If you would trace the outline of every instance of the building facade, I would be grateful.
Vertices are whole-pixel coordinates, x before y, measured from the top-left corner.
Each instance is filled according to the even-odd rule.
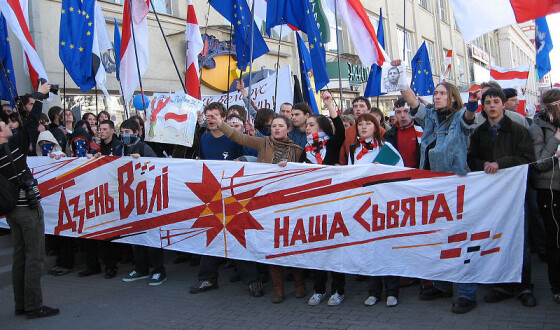
[[[516,25],[491,32],[469,44],[465,43],[455,23],[448,0],[410,0],[400,1],[380,0],[362,1],[375,30],[378,25],[381,8],[383,15],[386,50],[391,59],[404,59],[408,66],[417,49],[425,42],[429,52],[434,82],[438,83],[444,70],[443,61],[448,50],[454,51],[451,71],[447,80],[458,86],[461,91],[466,91],[473,83],[488,80],[490,64],[507,68],[530,63],[533,71],[530,80],[534,81],[535,52],[529,39]],[[61,84],[60,98],[55,97],[48,106],[61,104],[63,99],[66,107],[80,107],[82,113],[109,110],[114,120],[120,122],[124,116],[123,103],[119,96],[119,87],[115,74],[115,59],[112,51],[103,54],[103,62],[108,74],[106,87],[113,97],[109,100],[100,92],[90,91],[82,94],[65,71],[58,55],[59,28],[61,0],[38,0],[29,2],[29,22],[31,34],[51,82]],[[325,41],[329,74],[332,80],[327,86],[338,102],[342,84],[343,109],[351,107],[351,101],[355,96],[363,95],[370,69],[362,67],[346,29],[341,23],[335,24],[334,15],[322,0],[311,0],[321,31]],[[146,95],[183,89],[153,12],[148,13],[150,52],[150,66],[142,78],[143,88]],[[153,0],[165,35],[182,77],[184,77],[186,44],[185,35],[187,0]],[[257,20],[271,52],[254,61],[252,68],[256,71],[290,65],[293,75],[300,75],[296,39],[293,33],[281,38],[277,34],[270,38],[264,32],[264,22]],[[220,41],[230,41],[230,24],[204,0],[193,0],[201,33],[213,36]],[[98,0],[105,16],[109,34],[113,36],[115,20],[122,25],[123,0]],[[10,38],[19,93],[23,94],[31,89],[29,78],[23,74],[21,48],[15,38]],[[383,111],[390,111],[398,95],[388,95],[372,99],[372,105],[378,105]],[[215,75],[218,80],[228,76],[228,68],[223,65],[204,71],[202,75]],[[535,103],[537,96],[536,83],[531,83],[527,88],[528,102]],[[220,94],[225,91],[202,84],[201,89],[202,94]],[[337,55],[337,45],[340,49],[340,85]],[[336,43],[337,29],[339,38]]]

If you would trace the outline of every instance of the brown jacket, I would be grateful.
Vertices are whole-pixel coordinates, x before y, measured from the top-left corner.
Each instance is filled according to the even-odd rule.
[[[223,122],[219,128],[228,138],[237,143],[244,146],[258,151],[259,155],[257,161],[263,163],[273,163],[275,149],[281,147],[287,147],[287,155],[282,158],[292,162],[298,162],[304,149],[286,137],[286,140],[280,141],[276,140],[270,136],[260,137],[253,137],[239,132],[235,130],[229,125],[227,123]]]

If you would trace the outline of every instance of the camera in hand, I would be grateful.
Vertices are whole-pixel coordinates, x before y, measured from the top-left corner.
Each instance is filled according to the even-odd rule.
[[[38,206],[39,202],[38,197],[39,193],[38,186],[38,181],[35,179],[29,179],[21,184],[21,188],[24,190],[27,201],[30,208],[35,208]]]
[[[50,92],[56,95],[58,95],[59,88],[59,84],[51,84],[50,87]],[[44,78],[39,78],[38,81],[38,85],[41,85],[47,82]]]

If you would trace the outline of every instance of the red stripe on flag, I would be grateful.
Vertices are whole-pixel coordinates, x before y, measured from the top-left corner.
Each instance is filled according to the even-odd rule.
[[[347,0],[356,13],[360,18],[362,22],[361,22],[364,26],[368,32],[372,40],[374,41],[378,56],[378,64],[381,65],[385,62],[386,59],[384,57],[379,44],[375,30],[360,0]]]
[[[29,28],[25,19],[19,0],[7,0],[8,4],[12,9],[21,27],[23,32],[26,39],[33,48],[36,49],[34,43],[30,34]],[[28,65],[31,82],[34,89],[37,89],[38,85],[37,86],[37,81],[39,77],[38,74],[26,55],[27,63]]]
[[[500,251],[500,247],[497,247],[492,249],[486,250],[481,252],[481,256],[487,255],[488,254],[495,253]]]
[[[442,250],[440,255],[440,259],[444,259],[457,258],[461,256],[461,253],[462,249],[460,248],[454,248],[456,249]]]
[[[476,233],[471,235],[471,241],[480,240],[485,239],[490,237],[490,231],[486,231],[484,232]]]
[[[521,23],[533,19],[546,16],[551,13],[560,12],[560,0],[510,0],[511,5],[515,14],[517,23]]]
[[[457,242],[464,241],[466,240],[468,235],[467,232],[463,232],[465,233],[461,233],[449,236],[448,239],[448,243],[453,243]]]
[[[186,114],[166,113],[164,117],[166,121],[167,120],[174,120],[178,122],[182,122],[187,121],[188,117],[188,115]]]
[[[200,89],[198,72],[194,64],[191,64],[188,69],[186,73],[186,81],[187,93],[191,96],[195,98],[200,99]]]
[[[493,69],[492,68],[490,73],[492,78],[496,80],[503,80],[522,79],[528,79],[529,71],[513,71],[501,72]]]
[[[190,2],[188,6],[187,19],[187,23],[198,25],[197,17],[196,16],[194,7]]]

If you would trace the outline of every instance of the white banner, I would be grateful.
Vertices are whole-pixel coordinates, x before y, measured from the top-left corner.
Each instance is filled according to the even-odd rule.
[[[82,158],[68,158],[57,161],[44,157],[28,157],[29,165],[40,184],[47,233],[76,237],[101,239],[264,263],[366,275],[392,275],[458,282],[490,283],[520,282],[523,250],[524,201],[527,165],[501,170],[497,174],[471,173],[463,177],[442,173],[381,165],[329,166],[290,164],[284,168],[269,164],[153,158],[105,157],[89,160]]]
[[[177,92],[175,93],[154,93],[150,105],[146,110],[146,141],[175,144],[191,147],[193,143],[197,120],[197,112],[202,110],[202,102],[183,92]]]
[[[275,91],[276,81],[276,74],[274,73],[270,76],[252,85],[251,90],[251,99],[257,109],[266,108],[273,109],[275,93],[277,93],[276,112],[279,113],[281,105],[286,102],[293,103],[293,86],[291,78],[291,67],[288,65],[278,69],[278,88],[277,92]],[[239,92],[231,92],[229,95],[229,103],[227,102],[228,94],[212,95],[202,95],[202,99],[204,106],[213,102],[220,102],[224,104],[245,106],[243,102],[243,95]],[[248,92],[248,86],[245,87]]]

